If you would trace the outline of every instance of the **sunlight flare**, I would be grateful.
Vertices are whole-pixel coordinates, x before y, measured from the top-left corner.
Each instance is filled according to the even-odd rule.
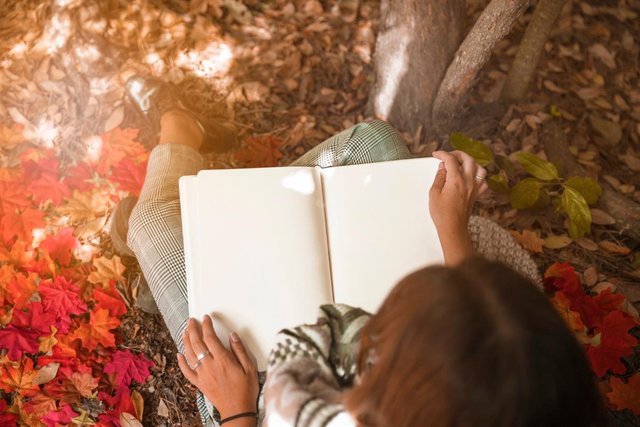
[[[186,52],[180,52],[176,60],[176,64],[181,67],[185,68],[189,70],[199,77],[208,78],[222,76],[228,72],[232,63],[233,55],[231,47],[227,44],[223,42],[211,42],[202,49],[198,50],[190,50]]]

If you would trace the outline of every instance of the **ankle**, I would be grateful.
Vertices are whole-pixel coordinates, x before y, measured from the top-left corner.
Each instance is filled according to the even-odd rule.
[[[185,145],[189,146],[198,150],[203,143],[204,135],[203,130],[197,121],[188,113],[178,109],[165,112],[160,119],[160,127],[161,127],[159,144],[171,143]]]

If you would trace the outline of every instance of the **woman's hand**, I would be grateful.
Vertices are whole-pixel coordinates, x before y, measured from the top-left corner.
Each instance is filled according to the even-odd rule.
[[[440,168],[437,173],[429,195],[430,212],[438,233],[447,265],[455,265],[473,253],[471,242],[468,232],[468,224],[474,203],[479,195],[486,191],[488,187],[485,181],[487,173],[485,169],[478,165],[472,157],[460,151],[447,152],[437,151],[432,155],[441,161]]]
[[[185,350],[185,355],[178,354],[178,363],[181,370],[187,380],[197,387],[215,406],[223,419],[238,414],[248,412],[257,412],[258,383],[256,366],[250,358],[238,335],[232,332],[229,339],[231,351],[226,349],[216,334],[214,330],[211,318],[206,315],[201,326],[195,319],[190,319],[183,338]],[[198,355],[202,355],[201,359],[198,365]],[[241,420],[249,421],[248,417]]]

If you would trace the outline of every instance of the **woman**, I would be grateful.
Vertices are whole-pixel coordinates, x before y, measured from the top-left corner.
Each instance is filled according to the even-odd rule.
[[[265,424],[271,426],[362,425],[381,426],[438,425],[520,426],[601,425],[602,405],[581,348],[550,305],[531,283],[505,266],[473,257],[474,248],[493,258],[503,259],[534,280],[538,279],[535,265],[504,231],[491,222],[470,216],[476,197],[486,189],[486,172],[464,153],[435,153],[442,163],[430,192],[430,210],[442,244],[446,266],[423,269],[400,281],[374,317],[358,309],[341,305],[323,306],[318,324],[283,331],[271,355],[264,392]],[[230,334],[228,351],[216,335],[208,316],[201,323],[187,318],[185,277],[177,184],[179,176],[194,174],[205,165],[197,150],[217,148],[225,133],[221,127],[203,127],[203,121],[184,109],[168,85],[150,78],[133,78],[126,86],[133,103],[151,120],[161,122],[160,143],[151,153],[145,183],[129,222],[128,243],[138,259],[159,308],[182,354],[177,357],[182,372],[216,407],[225,427],[255,426],[258,421],[258,374],[238,335]],[[331,166],[408,158],[410,153],[392,128],[376,120],[354,126],[313,149],[294,164]],[[206,423],[211,421],[202,405],[198,405]],[[128,215],[121,208],[115,217]]]

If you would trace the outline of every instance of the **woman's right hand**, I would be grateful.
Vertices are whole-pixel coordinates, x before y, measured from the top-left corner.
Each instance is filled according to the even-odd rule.
[[[460,151],[454,151],[450,153],[442,151],[435,151],[432,156],[442,161],[429,194],[429,209],[438,233],[443,250],[446,264],[453,265],[458,263],[473,253],[472,247],[468,231],[468,224],[473,206],[479,195],[488,189],[485,179],[487,172],[469,155]]]

